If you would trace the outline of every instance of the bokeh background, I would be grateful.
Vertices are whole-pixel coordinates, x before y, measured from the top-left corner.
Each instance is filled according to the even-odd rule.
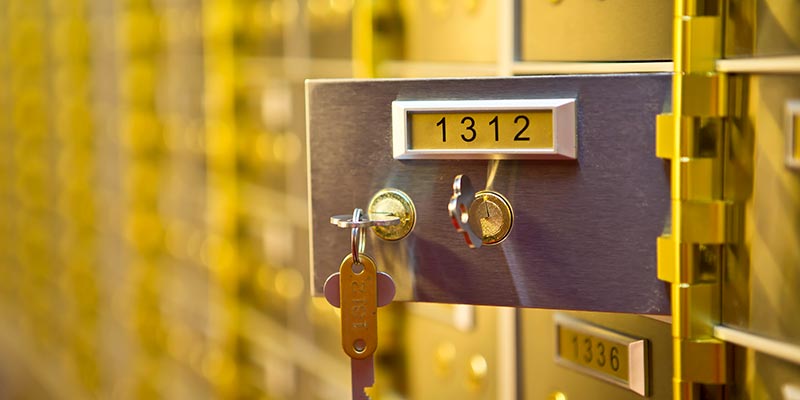
[[[1,0],[0,9],[0,399],[163,398],[343,399],[350,395],[349,361],[339,346],[339,318],[333,306],[309,296],[308,225],[304,114],[304,79],[319,78],[454,74],[432,63],[424,73],[414,72],[420,61],[458,62],[455,74],[492,75],[495,71],[495,34],[485,37],[462,28],[448,35],[474,44],[467,51],[441,40],[420,40],[418,29],[404,30],[403,16],[418,13],[420,22],[453,25],[451,17],[486,24],[486,32],[496,32],[496,3],[486,1],[202,0]],[[456,314],[474,318],[476,308],[396,305],[382,311],[377,398],[413,396],[406,366],[425,356],[419,377],[427,380],[433,368],[453,377],[453,386],[473,396],[493,398],[485,382],[495,336],[469,328],[462,338],[446,339],[459,328],[447,321]],[[438,357],[427,347],[404,353],[404,343],[433,332],[423,325],[433,323],[439,339],[427,346],[440,346]],[[378,59],[396,59],[381,72],[374,68]]]
[[[309,294],[309,237],[304,82],[310,78],[405,78],[604,73],[671,73],[677,88],[675,103],[689,106],[658,118],[658,144],[652,155],[670,159],[689,138],[708,148],[673,165],[673,191],[705,205],[735,205],[738,213],[720,219],[712,207],[682,229],[690,233],[743,228],[708,246],[666,233],[651,241],[662,279],[673,282],[673,318],[441,304],[397,303],[380,309],[376,385],[371,395],[380,400],[426,399],[642,399],[638,394],[555,362],[554,316],[564,315],[650,342],[652,398],[789,398],[800,391],[799,253],[800,174],[785,163],[787,135],[800,144],[800,118],[786,107],[800,100],[800,4],[794,0],[0,0],[0,399],[282,399],[339,400],[350,397],[350,363],[340,346],[338,310]],[[673,257],[681,244],[696,245],[701,257]],[[702,281],[685,283],[680,274],[702,271]],[[693,118],[691,124],[671,124],[674,116]],[[719,327],[737,334],[717,341]],[[686,192],[675,183],[691,182]]]

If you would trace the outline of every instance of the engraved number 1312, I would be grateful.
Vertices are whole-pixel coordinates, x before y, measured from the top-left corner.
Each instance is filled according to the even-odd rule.
[[[464,142],[473,142],[477,137],[478,133],[476,127],[476,122],[474,118],[470,116],[465,116],[459,121],[465,131],[459,135]],[[530,125],[530,121],[528,117],[524,115],[517,115],[514,119],[515,126],[521,126],[514,137],[513,141],[531,141],[530,137],[523,135]],[[498,116],[496,115],[488,123],[489,127],[493,127],[495,142],[500,141],[500,125]],[[446,117],[442,117],[435,125],[440,126],[442,131],[442,143],[447,142],[447,125]]]

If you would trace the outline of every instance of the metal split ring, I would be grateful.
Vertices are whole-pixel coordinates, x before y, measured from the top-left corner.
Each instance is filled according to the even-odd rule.
[[[351,229],[351,251],[354,263],[360,264],[359,254],[365,253],[366,233],[365,228],[359,225],[354,225]],[[355,208],[352,217],[352,221],[360,221],[362,212],[361,208]]]

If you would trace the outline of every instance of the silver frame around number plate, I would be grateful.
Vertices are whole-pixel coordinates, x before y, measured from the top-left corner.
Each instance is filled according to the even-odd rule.
[[[643,396],[649,396],[649,373],[648,369],[649,345],[646,339],[636,338],[617,333],[581,320],[576,319],[566,315],[556,313],[554,317],[555,327],[555,360],[557,364],[623,387]],[[628,350],[628,381],[626,382],[610,375],[601,373],[560,356],[560,333],[558,329],[562,326],[589,335],[597,337],[625,346]]]
[[[397,100],[392,102],[393,157],[397,159],[575,159],[577,155],[576,116],[575,98],[563,99],[482,100],[415,101]],[[552,149],[464,149],[442,150],[414,150],[409,148],[409,114],[416,112],[464,112],[473,111],[484,112],[493,110],[501,111],[526,110],[552,110],[553,136],[554,145]]]

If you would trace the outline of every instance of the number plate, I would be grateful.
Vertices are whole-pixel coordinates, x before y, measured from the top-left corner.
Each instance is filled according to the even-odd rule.
[[[533,100],[471,100],[449,101],[393,101],[393,154],[395,159],[507,159],[520,158],[543,159],[576,159],[575,99],[537,99]]]
[[[560,364],[606,381],[622,386],[643,396],[648,396],[648,342],[644,339],[639,339],[623,335],[558,313],[555,318],[556,334],[556,361]]]

